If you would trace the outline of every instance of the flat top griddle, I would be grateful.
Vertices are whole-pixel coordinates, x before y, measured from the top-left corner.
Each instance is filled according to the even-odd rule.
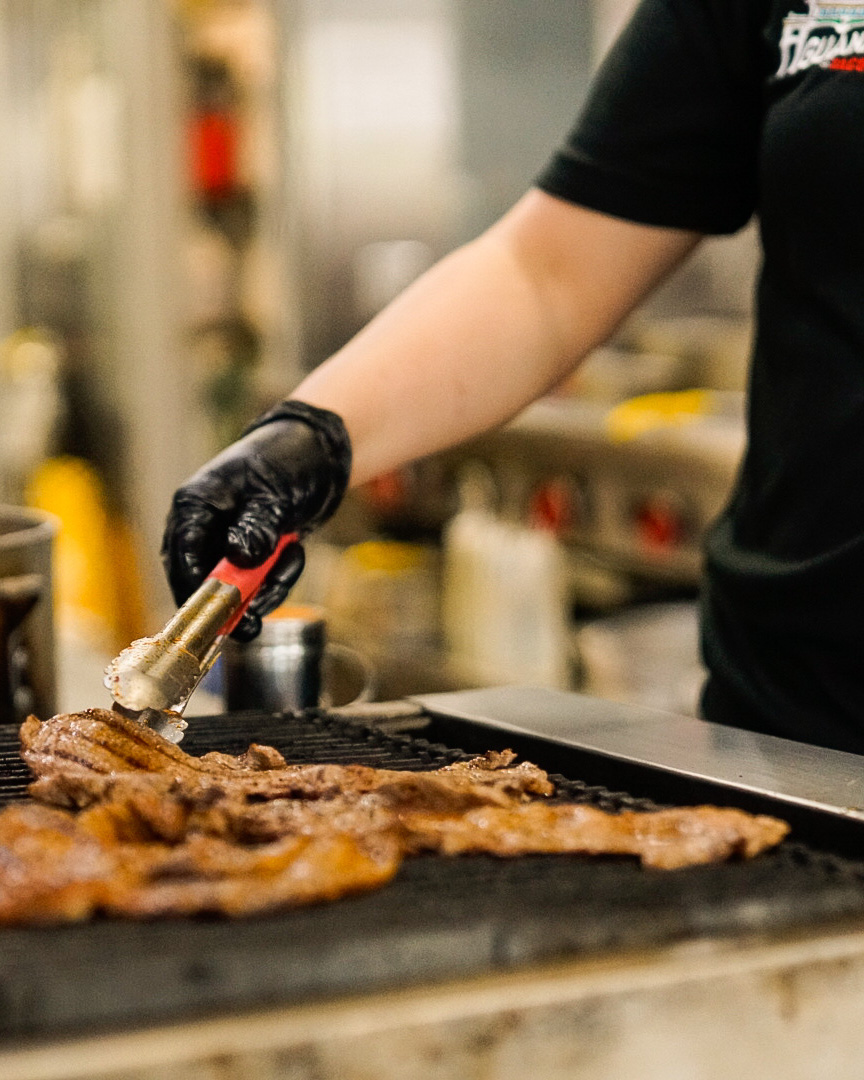
[[[73,1033],[201,1016],[221,1010],[270,1006],[510,969],[520,965],[622,948],[656,946],[697,937],[776,933],[864,914],[864,863],[799,842],[793,836],[776,849],[752,861],[666,872],[641,870],[635,859],[535,856],[506,860],[483,856],[451,858],[427,856],[407,860],[396,879],[382,890],[329,904],[237,921],[183,918],[139,923],[104,918],[73,926],[0,929],[0,1033],[7,1037]],[[427,738],[393,735],[318,713],[288,716],[242,713],[194,719],[183,745],[190,753],[243,751],[252,740],[276,746],[290,761],[356,763],[420,771],[470,757],[471,753]],[[561,797],[612,809],[651,809],[657,803],[585,780],[555,776]],[[0,726],[0,804],[24,797],[29,776],[18,755],[17,729]],[[506,733],[481,732],[484,750],[509,746]]]

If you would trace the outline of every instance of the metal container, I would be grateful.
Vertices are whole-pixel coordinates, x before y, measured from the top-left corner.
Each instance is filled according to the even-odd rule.
[[[230,711],[255,708],[274,712],[295,711],[318,706],[321,696],[322,662],[326,641],[326,621],[321,610],[311,606],[285,606],[264,620],[260,635],[251,642],[242,644],[229,639],[223,649],[223,656],[226,706]]]
[[[11,506],[0,506],[0,723],[18,723],[31,711],[44,719],[56,713],[56,667],[54,637],[52,583],[52,548],[58,522],[52,517],[39,511]]]
[[[222,656],[225,705],[229,711],[255,709],[273,712],[296,712],[322,705],[327,707],[371,700],[374,676],[368,662],[353,649],[327,640],[327,617],[323,609],[312,605],[284,605],[264,619],[261,634],[251,642],[242,644],[229,639],[223,647]]]

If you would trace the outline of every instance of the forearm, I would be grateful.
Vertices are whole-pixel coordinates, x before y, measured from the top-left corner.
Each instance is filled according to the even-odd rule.
[[[554,380],[558,347],[536,308],[538,302],[504,250],[492,251],[486,237],[448,256],[411,287],[324,365],[315,370],[292,395],[338,413],[344,419],[354,447],[353,483],[361,483],[404,462],[446,447],[509,418]]]
[[[361,483],[405,462],[443,448],[505,421],[561,380],[589,352],[607,338],[648,289],[689,251],[697,237],[617,222],[534,192],[481,238],[453,253],[425,274],[341,350],[304,380],[292,396],[337,413],[344,419],[354,447],[353,483]]]

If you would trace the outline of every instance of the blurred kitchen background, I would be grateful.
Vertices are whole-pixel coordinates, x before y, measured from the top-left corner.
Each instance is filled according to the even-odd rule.
[[[105,704],[100,677],[105,660],[136,636],[156,631],[173,609],[157,556],[163,522],[174,487],[439,257],[489,224],[524,192],[572,123],[596,64],[633,0],[139,0],[0,0],[0,502],[44,508],[61,519],[54,566],[60,708]],[[375,672],[372,694],[382,700],[416,692],[513,681],[561,687],[693,713],[701,680],[695,621],[702,536],[728,493],[743,446],[743,409],[756,246],[749,228],[734,238],[709,241],[674,279],[564,386],[502,431],[378,481],[350,497],[331,524],[309,543],[309,565],[293,599],[325,607],[331,638],[363,653]],[[206,692],[219,703],[215,677]]]

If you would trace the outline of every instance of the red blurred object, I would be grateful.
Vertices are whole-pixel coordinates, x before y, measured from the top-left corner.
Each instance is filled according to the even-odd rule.
[[[573,527],[575,517],[572,493],[568,484],[563,479],[554,479],[544,483],[535,491],[530,504],[529,520],[532,527],[546,529],[558,536],[565,534]]]
[[[407,473],[403,470],[396,470],[382,475],[368,482],[363,488],[363,492],[369,504],[379,513],[391,514],[404,509],[408,502],[411,488]]]
[[[671,550],[679,546],[686,537],[686,522],[680,507],[676,506],[672,500],[662,497],[653,497],[640,504],[635,510],[634,519],[637,535],[646,549],[657,551]]]
[[[238,133],[236,121],[229,113],[220,111],[204,111],[196,115],[191,122],[190,144],[193,191],[205,199],[217,199],[231,194],[237,187]]]

